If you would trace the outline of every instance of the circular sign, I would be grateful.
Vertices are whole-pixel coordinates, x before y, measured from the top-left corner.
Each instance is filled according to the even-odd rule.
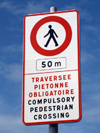
[[[31,32],[30,38],[31,44],[35,51],[42,55],[47,56],[53,56],[59,54],[65,50],[69,45],[72,37],[72,31],[70,26],[68,22],[64,19],[60,17],[56,16],[49,16],[47,17],[46,17],[37,22],[33,28]],[[65,40],[64,40],[63,44],[59,47],[53,50],[48,50],[44,49],[41,47],[39,45],[36,38],[37,34],[37,33],[39,29],[43,24],[44,24],[48,22],[55,22],[59,23],[64,27],[66,34]]]
[[[64,41],[66,36],[66,32],[64,28],[61,24],[56,22],[50,22],[52,21],[48,22],[42,25],[39,29],[36,36],[37,42],[39,45],[41,47],[46,50],[52,50],[56,49],[62,45]],[[55,46],[55,39],[58,44],[59,45]],[[49,28],[50,24],[52,26],[51,29]],[[44,46],[47,44],[47,47]],[[43,36],[48,35],[45,37]]]

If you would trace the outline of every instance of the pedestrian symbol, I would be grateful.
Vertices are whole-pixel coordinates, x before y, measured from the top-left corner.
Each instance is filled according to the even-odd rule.
[[[49,16],[45,17],[39,20],[33,27],[31,31],[30,38],[31,44],[34,50],[38,53],[42,55],[49,56],[53,56],[59,54],[65,50],[70,44],[72,37],[72,31],[71,27],[68,22],[64,19],[60,17],[56,16]]]
[[[44,47],[47,47],[51,39],[52,38],[55,44],[55,46],[58,46],[58,44],[55,38],[55,36],[58,38],[58,37],[55,31],[54,31],[54,29],[52,29],[52,25],[47,26],[49,27],[50,30],[48,31],[48,33],[44,36],[44,38],[50,34],[50,35],[47,41],[47,43],[44,45]],[[56,35],[54,36],[54,35]]]

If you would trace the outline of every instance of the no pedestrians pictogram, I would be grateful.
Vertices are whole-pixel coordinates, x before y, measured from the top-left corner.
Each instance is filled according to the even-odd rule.
[[[56,16],[49,16],[44,18],[43,18],[36,23],[33,28],[31,32],[30,38],[31,44],[35,51],[42,55],[49,56],[53,56],[59,54],[65,50],[69,45],[71,41],[72,35],[72,30],[70,24],[64,19],[60,17]],[[54,35],[54,33],[57,38],[58,36],[55,31],[55,30],[51,28],[54,26],[50,25],[49,24],[49,29],[50,29],[48,33],[43,37],[46,37],[48,35],[50,35],[46,43],[45,45],[44,43],[44,47],[48,47],[50,40],[53,39],[54,43],[55,43],[54,48],[56,45],[56,49],[50,50],[42,48],[38,42],[36,36],[37,38],[37,33],[39,29],[43,24],[48,23],[48,22],[52,22],[59,23],[65,30],[65,32],[66,36],[64,41],[60,47],[57,47],[59,44],[55,38]]]

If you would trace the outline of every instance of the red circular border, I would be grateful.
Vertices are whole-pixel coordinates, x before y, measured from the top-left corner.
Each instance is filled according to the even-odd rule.
[[[47,56],[53,56],[59,54],[65,50],[69,45],[72,37],[72,31],[70,26],[68,22],[64,19],[60,17],[56,16],[50,16],[46,17],[37,22],[33,28],[31,32],[30,38],[32,47],[33,47],[35,51],[42,55]],[[61,24],[64,28],[66,32],[66,36],[64,41],[62,45],[56,49],[52,50],[46,50],[40,47],[36,39],[36,36],[37,32],[42,25],[48,22],[51,22],[49,21],[56,22],[57,22]]]

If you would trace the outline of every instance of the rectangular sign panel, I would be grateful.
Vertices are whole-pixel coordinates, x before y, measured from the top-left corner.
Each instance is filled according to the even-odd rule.
[[[81,107],[80,84],[80,59],[79,36],[79,13],[75,10],[70,10],[72,11],[67,11],[50,13],[46,13],[29,15],[25,16],[24,21],[24,38],[23,61],[23,117],[23,121],[25,125],[42,124],[58,123],[69,122],[78,122],[81,118]]]

